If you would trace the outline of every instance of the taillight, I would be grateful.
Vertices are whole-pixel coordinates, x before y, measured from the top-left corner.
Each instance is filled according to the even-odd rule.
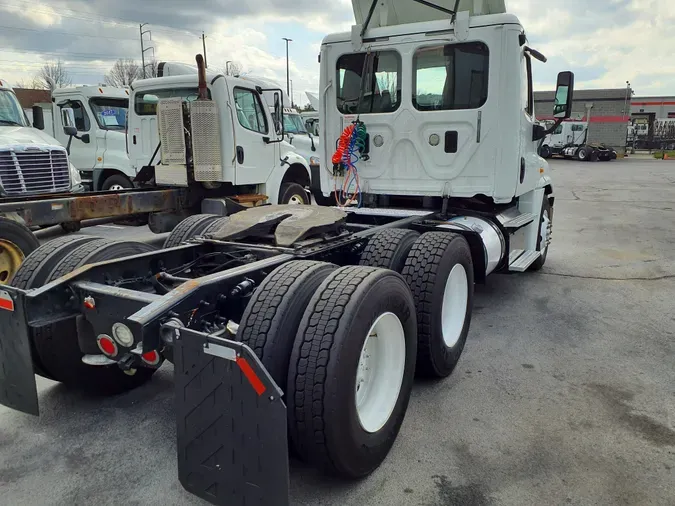
[[[112,338],[108,335],[102,334],[97,337],[97,343],[99,348],[103,354],[109,357],[115,357],[118,353],[118,349],[116,344]]]
[[[155,350],[142,354],[141,358],[146,364],[154,366],[155,365],[159,364],[161,357],[159,353]]]

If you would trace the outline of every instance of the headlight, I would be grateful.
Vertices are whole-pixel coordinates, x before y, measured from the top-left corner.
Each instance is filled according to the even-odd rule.
[[[320,165],[320,158],[316,156],[311,156],[310,159],[310,165]]]
[[[79,170],[75,168],[75,167],[71,162],[70,167],[71,182],[72,186],[76,186],[81,184],[82,183],[82,179]]]

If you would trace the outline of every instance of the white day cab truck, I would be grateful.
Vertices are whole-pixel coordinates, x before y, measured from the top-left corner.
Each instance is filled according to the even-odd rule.
[[[274,119],[274,103],[266,101],[279,94],[279,104],[283,102],[280,89],[272,82],[269,88],[262,88],[260,81],[207,73],[207,95],[218,112],[218,117],[213,119],[216,128],[208,131],[212,138],[199,137],[186,144],[186,149],[192,150],[197,142],[212,143],[213,148],[208,158],[195,160],[194,182],[202,184],[218,196],[233,196],[239,194],[260,195],[273,204],[310,204],[310,197],[306,190],[310,185],[311,140],[305,135],[295,136],[306,140],[306,147],[299,138],[296,143],[307,148],[300,151],[286,141],[290,137],[282,127],[288,123],[284,114],[283,126]],[[185,167],[174,171],[175,159],[184,164],[184,151],[168,153],[166,141],[159,136],[157,107],[161,99],[173,98],[175,111],[165,113],[164,121],[176,121],[182,117],[182,109],[199,97],[197,70],[190,66],[167,63],[161,66],[161,77],[137,81],[132,86],[133,90],[129,118],[129,157],[134,168],[139,171],[145,166],[152,166],[161,150],[162,169],[156,171],[156,185],[186,185],[190,182]]]
[[[565,121],[557,126],[554,131],[545,138],[539,148],[539,155],[546,159],[555,156],[563,157],[566,159],[575,159],[581,161],[609,161],[617,159],[617,154],[614,149],[600,144],[588,143],[589,121]]]
[[[532,86],[535,62],[546,58],[529,46],[519,19],[505,12],[503,2],[430,2],[353,0],[357,24],[351,32],[326,36],[321,47],[321,111],[323,165],[317,194],[328,200],[341,201],[342,207],[275,205],[231,210],[230,216],[194,215],[175,228],[163,250],[152,251],[144,244],[74,236],[35,251],[0,295],[0,343],[7,352],[0,356],[0,403],[26,413],[39,414],[35,373],[75,387],[110,395],[145,384],[166,359],[174,363],[178,474],[184,488],[216,505],[289,505],[289,452],[329,474],[358,480],[374,472],[387,456],[401,428],[416,375],[441,379],[453,373],[468,339],[475,286],[492,273],[515,273],[543,268],[551,240],[554,192],[547,162],[537,154],[538,143],[551,132],[535,123]],[[257,146],[274,142],[274,132],[263,133],[271,116],[260,100],[262,91],[233,78],[215,77],[207,81],[202,68],[198,98],[190,103],[136,87],[133,94],[154,94],[159,100],[138,99],[139,106],[158,111],[162,163],[154,166],[155,176],[217,181],[238,170],[236,162],[244,136],[266,136]],[[559,75],[554,115],[559,123],[570,117],[575,76],[565,71]],[[229,131],[240,112],[230,94],[248,93],[241,112],[255,111],[255,121],[243,130]],[[260,171],[280,155],[259,150],[243,168]],[[276,95],[275,113],[283,114],[283,105]]]
[[[44,195],[63,192],[76,194],[84,191],[79,173],[70,162],[65,148],[55,139],[46,133],[32,127],[9,83],[0,78],[0,284],[6,283],[17,269],[27,254],[39,247],[39,241],[25,225],[24,221],[12,204],[3,204],[27,198],[38,198]],[[77,225],[68,219],[61,221],[67,231]]]
[[[77,86],[53,90],[51,108],[46,109],[36,106],[32,108],[33,125],[57,139],[64,146],[69,146],[70,161],[80,171],[84,183],[90,191],[117,191],[132,188],[137,173],[132,167],[127,156],[126,133],[126,118],[129,101],[129,93],[128,89],[100,86]],[[64,128],[70,122],[76,129],[76,134],[72,136],[65,133]],[[66,110],[72,110],[72,123],[67,118]]]

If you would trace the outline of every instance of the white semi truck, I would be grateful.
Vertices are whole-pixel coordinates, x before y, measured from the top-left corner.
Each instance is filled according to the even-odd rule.
[[[308,191],[311,179],[310,164],[320,163],[311,148],[312,139],[305,134],[289,134],[273,117],[274,107],[273,103],[274,93],[280,94],[281,90],[272,82],[267,89],[261,81],[208,73],[206,94],[217,106],[217,118],[213,119],[219,131],[212,130],[216,136],[209,141],[217,144],[207,165],[218,166],[201,173],[198,169],[195,180],[216,190],[219,186],[222,197],[241,193],[265,195],[272,204],[307,204],[311,202]],[[164,149],[166,142],[160,142],[157,110],[160,99],[173,98],[185,104],[193,102],[199,97],[197,69],[189,66],[166,63],[162,67],[161,77],[137,81],[132,86],[131,109],[129,115],[128,141],[131,164],[137,172],[159,160],[159,147],[161,145],[162,165],[174,167],[168,160],[173,156]],[[185,168],[175,175],[167,169],[156,173],[156,184],[188,186]],[[284,114],[284,126],[295,126],[292,117],[289,122]],[[288,144],[289,135],[294,145]]]
[[[1,356],[0,403],[28,413],[39,414],[34,373],[99,393],[122,392],[147,382],[165,359],[174,362],[179,480],[188,491],[216,505],[289,505],[289,447],[301,459],[329,474],[353,479],[368,476],[383,463],[401,428],[416,375],[440,379],[454,372],[469,336],[475,285],[491,274],[542,269],[550,247],[555,193],[547,162],[537,154],[538,143],[554,130],[536,124],[532,88],[536,63],[547,59],[529,46],[523,26],[499,1],[353,1],[357,24],[350,33],[328,35],[321,46],[321,118],[324,167],[318,189],[324,198],[342,202],[340,207],[273,205],[233,211],[229,216],[199,215],[180,223],[160,252],[141,245],[81,237],[36,251],[0,296],[0,343],[7,353]],[[156,175],[218,181],[223,171],[236,171],[240,130],[232,143],[232,122],[218,111],[224,103],[231,119],[241,115],[229,93],[248,92],[259,129],[272,117],[260,103],[263,91],[224,77],[207,78],[202,69],[197,100],[185,105],[181,97],[137,102],[159,112],[162,164],[153,167]],[[563,71],[558,77],[554,116],[558,124],[571,115],[575,76]],[[275,116],[282,115],[281,94],[275,96]],[[258,147],[276,140],[271,131]]]
[[[129,101],[129,93],[128,89],[100,86],[80,86],[56,89],[52,92],[51,105],[46,111],[36,107],[32,108],[33,124],[55,138],[64,146],[69,146],[71,161],[80,172],[85,185],[92,191],[116,191],[133,188],[133,181],[137,174],[130,164],[127,154],[126,135],[126,118]],[[64,110],[73,110],[72,118],[77,132],[75,136],[69,136],[64,131]]]
[[[553,132],[544,139],[539,148],[539,155],[546,159],[555,156],[559,156],[569,159],[575,159],[581,161],[610,161],[617,158],[617,153],[613,148],[598,144],[592,143],[588,143],[589,121],[566,121],[557,126]]]

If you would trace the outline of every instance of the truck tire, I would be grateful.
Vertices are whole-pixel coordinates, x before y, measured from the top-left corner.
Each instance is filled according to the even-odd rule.
[[[365,249],[361,255],[360,261],[360,265],[388,269],[401,273],[404,267],[408,256],[414,244],[420,236],[418,232],[406,229],[386,229],[371,237]]]
[[[469,330],[473,305],[474,285],[474,270],[470,248],[465,238],[459,234],[437,232],[423,234],[413,247],[402,272],[412,291],[417,310],[418,328],[417,372],[419,376],[430,378],[445,378],[453,372],[463,351]]]
[[[578,149],[577,154],[577,159],[580,161],[587,161],[589,157],[589,153],[586,147],[582,147]]]
[[[0,217],[0,285],[9,283],[19,269],[24,260],[28,256],[35,250],[40,247],[40,242],[30,229],[20,223],[4,217]]]
[[[252,349],[260,359],[274,380],[283,390],[286,386],[289,360],[300,322],[310,301],[321,283],[338,267],[332,264],[312,261],[293,261],[279,267],[266,277],[251,298],[241,319],[237,338]]]
[[[542,212],[540,218],[540,232],[537,244],[537,251],[543,251],[541,256],[529,268],[530,271],[540,271],[545,265],[550,244],[550,240],[552,232],[552,223],[553,213],[551,203],[546,195],[543,202]],[[544,234],[546,234],[547,243],[542,250],[542,244],[544,240]]]
[[[104,366],[92,366],[84,364],[81,360],[83,356],[79,346],[75,317],[58,323],[34,329],[33,340],[39,361],[51,378],[70,387],[98,395],[114,395],[133,389],[147,382],[154,373],[155,369],[141,367],[132,375],[127,374],[116,365]],[[64,258],[52,271],[45,282],[51,282],[84,265],[151,251],[156,249],[146,244],[133,242],[115,242],[105,239],[98,239],[81,245]]]
[[[293,448],[299,457],[331,474],[352,478],[366,477],[384,461],[397,436],[406,412],[413,383],[417,342],[417,324],[413,297],[402,276],[390,270],[348,265],[333,272],[316,291],[305,312],[296,337],[290,361],[286,394],[289,429]]]
[[[303,205],[311,205],[311,200],[309,195],[305,188],[299,184],[295,183],[285,183],[281,188],[279,198],[279,204],[286,205],[286,204]]]
[[[101,186],[101,191],[118,191],[126,189],[130,189],[134,188],[133,183],[125,175],[119,174],[114,174],[106,179]]]
[[[36,288],[43,286],[46,280],[57,263],[80,245],[98,239],[92,236],[67,236],[50,241],[37,249],[26,258],[12,280],[11,286],[25,290]],[[48,379],[54,379],[47,373],[38,356],[31,336],[30,341],[32,360],[35,373]]]
[[[222,217],[222,216],[206,214],[199,214],[187,218],[180,223],[176,227],[171,233],[164,243],[163,249],[173,248],[179,246],[189,240],[202,234],[207,227],[214,221]]]
[[[551,157],[551,150],[549,146],[547,145],[543,145],[540,150],[540,155],[542,158],[547,159]]]

